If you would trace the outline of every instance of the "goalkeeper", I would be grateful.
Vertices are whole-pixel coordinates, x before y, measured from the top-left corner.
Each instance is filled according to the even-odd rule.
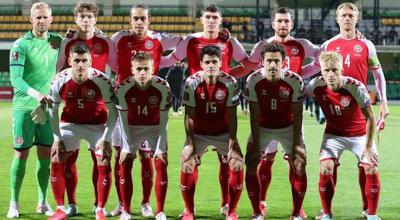
[[[42,214],[51,215],[52,211],[47,202],[47,189],[49,181],[50,150],[53,143],[53,137],[51,125],[48,116],[47,107],[49,103],[48,97],[50,89],[50,85],[55,75],[59,44],[61,40],[60,36],[47,32],[52,21],[51,10],[48,4],[41,2],[32,4],[30,20],[32,24],[33,29],[15,42],[10,52],[10,67],[11,83],[14,88],[13,107],[13,141],[15,154],[11,165],[10,174],[11,196],[9,210],[7,216],[9,218],[19,218],[19,208],[18,203],[21,186],[24,178],[26,162],[29,154],[29,150],[33,145],[37,145],[37,152],[36,173],[38,186],[38,205],[35,212]]]

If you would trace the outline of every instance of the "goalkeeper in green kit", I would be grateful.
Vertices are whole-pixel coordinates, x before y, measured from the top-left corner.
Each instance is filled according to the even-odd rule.
[[[15,42],[10,52],[10,67],[11,83],[14,88],[13,107],[13,141],[15,153],[11,166],[10,173],[11,194],[10,205],[7,215],[8,218],[19,218],[19,195],[25,172],[25,168],[30,149],[33,145],[37,145],[37,154],[36,171],[39,195],[36,212],[42,214],[51,215],[52,211],[47,202],[47,191],[49,180],[50,153],[53,142],[53,135],[51,125],[48,117],[47,106],[49,106],[49,94],[51,82],[55,76],[59,45],[61,40],[60,36],[48,32],[49,27],[53,19],[51,15],[51,9],[48,4],[43,2],[33,3],[31,10],[30,23],[31,21],[33,29]]]

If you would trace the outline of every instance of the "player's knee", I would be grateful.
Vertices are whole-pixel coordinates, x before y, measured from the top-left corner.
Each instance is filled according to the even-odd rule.
[[[364,170],[367,175],[373,175],[378,174],[378,168],[376,166],[364,165]]]
[[[243,160],[238,159],[236,158],[232,158],[229,162],[230,169],[233,171],[237,171],[235,172],[243,170]]]
[[[194,170],[196,166],[196,163],[194,159],[191,159],[187,161],[182,163],[182,172],[186,173],[188,174],[193,173]]]
[[[334,167],[335,165],[333,160],[325,160],[320,162],[320,173],[323,175],[329,175],[333,174],[334,170]]]
[[[139,150],[140,159],[146,159],[151,158],[151,153],[152,152],[148,151]]]
[[[276,154],[276,152],[272,153],[266,153],[262,154],[261,159],[265,161],[274,161]]]

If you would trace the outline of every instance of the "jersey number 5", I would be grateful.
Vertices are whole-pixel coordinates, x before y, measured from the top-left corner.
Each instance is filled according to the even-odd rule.
[[[83,109],[84,107],[83,99],[77,99],[77,102],[78,108]]]

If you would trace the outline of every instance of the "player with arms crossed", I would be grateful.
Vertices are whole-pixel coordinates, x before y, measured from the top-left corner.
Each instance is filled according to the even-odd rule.
[[[182,168],[181,173],[181,188],[185,204],[185,210],[182,216],[182,220],[191,220],[195,218],[194,213],[194,196],[201,156],[210,145],[215,147],[220,155],[226,158],[226,162],[229,166],[229,187],[228,194],[229,198],[227,214],[227,219],[233,220],[238,219],[236,209],[243,186],[243,159],[236,135],[237,129],[237,116],[236,110],[239,103],[238,92],[238,86],[235,79],[220,70],[222,64],[221,51],[218,46],[208,45],[201,50],[200,59],[200,63],[202,70],[188,78],[185,83],[183,104],[185,105],[185,117],[184,121],[186,133],[186,142],[181,157]]]
[[[285,155],[287,155],[290,167],[290,182],[292,186],[293,208],[290,219],[301,220],[300,212],[307,187],[306,164],[306,156],[305,147],[302,134],[302,117],[304,94],[304,86],[301,77],[293,72],[281,68],[285,57],[285,50],[283,46],[275,42],[264,44],[261,50],[260,55],[262,59],[263,68],[250,75],[247,81],[246,90],[246,97],[250,104],[250,111],[251,133],[247,144],[246,165],[247,163],[246,176],[246,184],[248,192],[253,208],[253,219],[263,219],[263,215],[260,204],[260,177],[257,173],[257,168],[260,160],[260,156],[263,152],[270,153],[276,152],[275,146],[270,147],[270,142],[275,141],[280,142],[284,149]]]
[[[64,205],[64,195],[67,181],[65,167],[67,162],[71,162],[75,167],[76,157],[74,157],[74,161],[69,161],[69,157],[80,147],[80,140],[84,139],[89,142],[89,150],[95,153],[98,173],[97,186],[98,203],[95,211],[97,220],[106,219],[104,208],[106,204],[111,187],[111,169],[110,162],[112,153],[110,144],[112,131],[116,120],[116,114],[113,91],[110,81],[105,74],[91,67],[91,58],[90,49],[84,42],[78,42],[70,48],[69,63],[71,67],[59,73],[54,81],[51,88],[51,97],[54,104],[50,111],[52,125],[55,140],[52,149],[51,160],[51,183],[54,195],[57,205],[57,212],[49,219],[54,220],[66,219],[66,211]],[[65,104],[61,116],[61,124],[58,115],[58,109],[62,100]]]
[[[319,189],[323,212],[318,218],[324,220],[328,220],[332,219],[332,201],[335,189],[334,172],[335,168],[339,163],[339,159],[344,150],[349,150],[357,157],[359,164],[364,170],[366,182],[366,189],[365,194],[368,204],[368,213],[365,217],[369,220],[379,220],[376,214],[380,192],[380,181],[377,167],[378,163],[378,156],[376,147],[373,140],[376,131],[374,121],[370,98],[365,86],[359,81],[353,78],[346,76],[342,76],[343,70],[342,56],[336,52],[322,52],[319,59],[320,61],[322,77],[318,77],[312,80],[306,88],[307,95],[311,96],[315,96],[326,116],[327,122],[321,146],[320,159],[320,168]]]
[[[380,115],[378,121],[384,122],[384,118],[388,116],[389,112],[386,95],[386,83],[383,71],[376,52],[376,49],[372,42],[366,39],[357,39],[356,34],[356,25],[358,21],[359,11],[356,5],[349,3],[344,3],[339,5],[336,11],[336,20],[339,26],[340,33],[331,39],[327,41],[321,46],[324,51],[335,51],[341,54],[343,58],[343,75],[352,77],[367,86],[368,68],[372,72],[380,99],[379,111]],[[359,167],[359,181],[363,202],[363,208],[362,215],[364,216],[368,214],[368,202],[365,191],[366,183],[365,175],[363,167]],[[378,129],[383,129],[383,127],[379,127]],[[334,172],[334,176],[336,176],[336,172]]]
[[[125,80],[126,78],[131,77],[131,61],[130,57],[141,51],[148,53],[152,58],[153,62],[152,69],[153,70],[152,74],[157,76],[160,63],[163,52],[175,48],[181,40],[181,36],[174,36],[163,33],[159,33],[149,30],[149,26],[151,21],[151,17],[149,8],[146,5],[140,4],[138,5],[134,5],[131,9],[129,22],[132,28],[129,30],[122,30],[113,35],[111,39],[114,41],[117,51],[117,84]],[[143,197],[141,205],[142,216],[149,217],[154,215],[153,211],[149,203],[153,184],[153,161],[148,151],[143,152],[140,148],[139,151],[141,165]],[[119,202],[116,208],[111,213],[112,216],[116,216],[122,213],[122,199],[119,190],[119,178],[120,174],[119,157],[122,144],[122,137],[121,130],[118,121],[113,134],[113,146],[116,151],[115,157],[114,172],[115,183],[117,191]]]
[[[154,162],[157,174],[155,184],[155,188],[157,204],[156,220],[163,220],[167,219],[164,213],[164,206],[168,184],[167,169],[167,134],[168,114],[171,103],[171,95],[169,86],[167,82],[159,77],[153,75],[154,62],[152,56],[144,52],[138,52],[132,58],[132,65],[131,69],[133,75],[119,84],[117,91],[118,108],[120,117],[120,122],[122,127],[123,139],[124,144],[120,154],[120,190],[121,194],[123,211],[120,217],[121,220],[131,219],[131,212],[130,207],[133,189],[131,172],[134,158],[138,147],[144,153],[148,154],[149,159],[154,157]]]
[[[19,218],[19,197],[21,188],[25,173],[26,164],[30,149],[33,145],[37,145],[37,152],[36,173],[39,193],[38,204],[36,212],[48,215],[52,215],[52,211],[47,202],[47,189],[49,181],[50,167],[50,151],[53,140],[50,121],[46,118],[48,114],[46,109],[49,102],[48,96],[50,89],[50,85],[56,72],[56,64],[61,37],[47,32],[53,19],[51,7],[46,2],[39,2],[32,5],[31,10],[30,22],[32,23],[32,31],[30,31],[16,41],[13,45],[10,51],[10,75],[11,83],[14,88],[13,105],[13,130],[14,158],[11,165],[10,174],[11,195],[10,202],[10,206],[7,215],[8,218]]]

